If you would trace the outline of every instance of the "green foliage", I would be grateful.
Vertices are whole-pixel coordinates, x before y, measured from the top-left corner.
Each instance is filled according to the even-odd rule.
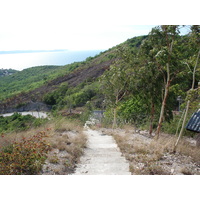
[[[108,127],[112,124],[113,120],[113,109],[109,108],[108,107],[104,113],[104,118],[102,119],[102,123],[104,127]]]
[[[91,110],[86,107],[86,109],[84,110],[85,111],[80,114],[82,115],[79,115],[79,119],[83,124],[84,126],[85,123],[89,118],[91,114]]]
[[[146,103],[145,104],[144,99],[142,99],[138,96],[133,96],[133,97],[124,102],[120,105],[118,110],[119,116],[127,122],[132,123],[136,125],[136,124],[140,124],[144,123],[145,118],[147,117],[148,107]]]
[[[175,135],[177,130],[177,126],[181,117],[182,113],[181,111],[179,115],[175,115],[172,120],[168,121],[170,122],[165,121],[162,126],[162,131],[169,134]],[[196,133],[191,131],[189,131],[185,129],[184,128],[183,134],[187,136],[194,137]],[[188,115],[188,116],[186,120],[186,122],[188,122],[192,114]],[[179,127],[178,134],[179,132],[181,127]],[[182,124],[182,119],[181,122]]]
[[[61,84],[58,88],[59,89],[57,89],[52,92],[47,93],[43,98],[43,100],[46,104],[51,105],[55,105],[61,101],[62,101],[62,100],[64,97],[68,89],[68,84],[66,83]]]
[[[186,97],[191,99],[190,113],[199,107],[199,103],[198,98],[195,94],[187,95],[187,91],[190,90],[193,77],[193,72],[196,62],[199,49],[199,25],[192,26],[191,31],[188,35],[182,36],[179,35],[179,26],[171,26],[159,26],[154,28],[148,36],[141,36],[132,38],[123,43],[104,52],[94,57],[89,57],[83,62],[78,62],[63,66],[48,66],[36,67],[18,72],[11,76],[0,79],[0,101],[5,98],[21,92],[29,91],[48,83],[52,80],[63,76],[71,72],[77,70],[86,69],[94,65],[105,66],[106,70],[99,82],[93,78],[88,79],[83,82],[77,81],[80,84],[75,87],[70,87],[66,84],[52,86],[52,90],[43,97],[44,102],[52,106],[55,113],[64,108],[70,110],[75,107],[91,105],[93,109],[96,107],[106,109],[106,123],[113,121],[113,110],[117,111],[118,116],[116,120],[135,123],[139,124],[145,122],[148,124],[147,119],[152,119],[154,125],[158,119],[162,104],[165,104],[164,116],[163,120],[174,124],[172,111],[177,110],[178,106],[177,96],[181,96],[183,100],[182,109],[184,108],[184,102],[187,101]],[[195,89],[200,79],[200,71],[198,63],[195,76]],[[167,82],[169,87],[166,97],[167,101],[163,103],[164,96],[166,89]],[[82,116],[83,120],[87,117]],[[5,120],[2,124],[6,124]]]
[[[0,69],[0,80],[2,76],[3,77],[6,76],[11,75],[17,72],[17,70],[11,69]]]
[[[88,83],[85,82],[80,84],[76,87],[72,88],[68,88],[68,86],[64,84],[65,85],[61,85],[57,90],[55,90],[52,92],[45,95],[44,98],[45,103],[52,105],[54,105],[53,109],[55,110],[59,110],[63,108],[64,107],[68,107],[66,108],[71,109],[75,107],[81,107],[85,105],[86,103],[90,101],[98,94],[99,88],[98,82],[94,82],[92,83],[90,82]]]
[[[19,131],[26,130],[33,127],[37,127],[43,124],[47,121],[47,119],[43,119],[32,117],[34,116],[28,115],[22,116],[22,115],[18,113],[14,113],[13,115],[8,117],[4,117],[0,116],[0,125],[1,123],[0,130],[0,134],[3,133],[15,131]]]
[[[56,95],[54,92],[52,92],[47,94],[43,97],[43,101],[47,104],[50,105],[55,105],[56,103],[56,98],[57,100]]]
[[[62,76],[79,67],[79,63],[72,63],[72,64],[64,66],[41,66],[25,69],[14,74],[9,76],[3,77],[0,80],[0,86],[1,84],[0,91],[0,100],[2,100],[15,95],[23,92],[27,92],[39,87],[60,76]]]
[[[45,132],[41,132],[29,138],[22,138],[22,140],[18,142],[14,142],[14,143],[8,146],[3,147],[0,151],[0,175],[31,175],[38,174],[41,170],[43,164],[47,157],[47,153],[49,149],[49,145],[47,143],[44,139],[46,137],[46,133]]]
[[[166,122],[165,125],[171,122],[176,123],[173,119],[173,115],[172,111],[178,109],[178,104],[177,97],[181,96],[183,100],[187,97],[187,92],[191,87],[193,71],[195,64],[199,47],[195,42],[200,38],[191,36],[195,31],[196,37],[199,33],[199,27],[193,27],[193,32],[185,36],[179,36],[179,26],[173,26],[159,26],[153,29],[148,36],[143,36],[127,40],[124,44],[116,48],[117,61],[112,65],[111,65],[109,70],[105,72],[101,79],[101,84],[105,98],[106,106],[106,121],[113,121],[113,111],[109,108],[116,108],[118,115],[118,120],[135,123],[139,125],[144,122],[148,124],[147,119],[151,119],[152,126],[155,126],[155,120],[158,120],[160,114],[161,106],[164,106],[163,118]],[[195,89],[197,86],[198,80],[200,80],[199,68],[197,67],[195,79]],[[192,102],[193,110],[198,108],[199,100]],[[192,98],[199,99],[193,93]],[[129,51],[125,51],[127,47]],[[165,93],[165,101],[163,101],[164,97]],[[163,126],[163,130],[167,130]],[[124,96],[124,91],[126,92]]]

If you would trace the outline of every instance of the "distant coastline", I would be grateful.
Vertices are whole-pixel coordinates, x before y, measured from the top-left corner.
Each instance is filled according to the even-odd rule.
[[[28,53],[35,53],[50,52],[61,52],[70,51],[66,49],[56,49],[54,50],[19,50],[5,51],[0,51],[0,54],[13,54]]]
[[[78,50],[80,51],[73,50],[61,49],[57,49],[55,50],[26,50],[6,51],[0,51],[0,69],[13,69],[21,71],[21,70],[32,67],[36,66],[51,65],[63,65],[70,64],[74,62],[79,62],[83,61],[88,57],[92,57],[105,50]]]

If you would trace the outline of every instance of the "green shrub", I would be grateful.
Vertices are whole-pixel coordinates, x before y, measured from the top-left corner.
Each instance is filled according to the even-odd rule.
[[[181,117],[181,115],[177,115],[177,116],[175,115],[173,119],[174,120],[172,120],[169,122],[164,122],[162,128],[162,130],[163,132],[175,135],[176,133],[178,124]],[[194,137],[193,136],[197,133],[190,131],[186,130],[186,128],[184,128],[184,130],[183,135],[188,136]],[[182,119],[181,122],[179,126],[178,132],[178,134],[180,130],[182,125]],[[185,127],[190,118],[190,116],[188,116],[186,122]]]
[[[36,118],[30,115],[27,115],[23,116],[19,113],[15,113],[11,116],[5,117],[0,117],[0,125],[1,123],[0,130],[0,135],[3,131],[4,132],[18,131],[27,130],[32,127],[37,127],[43,124],[48,120],[46,119],[44,119]]]

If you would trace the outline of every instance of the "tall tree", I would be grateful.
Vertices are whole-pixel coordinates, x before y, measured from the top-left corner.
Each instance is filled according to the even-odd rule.
[[[164,117],[165,110],[170,87],[172,82],[177,75],[182,70],[183,66],[181,64],[180,59],[179,37],[179,26],[177,25],[164,25],[154,28],[150,33],[148,39],[152,47],[150,51],[153,55],[153,61],[156,66],[158,71],[162,72],[164,87],[164,93],[162,99],[162,104],[160,112],[160,115],[156,132],[157,137],[158,139]]]
[[[149,122],[149,134],[151,135],[153,131],[153,125],[156,113],[157,110],[160,105],[161,95],[162,85],[162,74],[157,68],[155,61],[155,55],[153,51],[152,52],[153,47],[151,42],[148,39],[144,40],[142,44],[138,55],[140,61],[139,74],[138,72],[139,78],[139,85],[140,90],[141,98],[145,99],[146,105],[148,106],[149,116],[150,117]]]
[[[113,126],[111,127],[115,128],[117,125],[117,107],[119,102],[124,98],[127,93],[129,86],[129,79],[130,77],[128,73],[128,68],[129,62],[128,64],[129,56],[129,52],[124,49],[118,49],[118,58],[103,75],[100,81],[101,81],[102,91],[105,96],[106,104],[110,106],[112,108],[113,112]]]
[[[194,63],[194,65],[193,69],[191,68],[190,67],[188,63],[186,63],[189,68],[192,72],[192,83],[191,88],[187,95],[187,102],[185,111],[184,115],[181,129],[177,140],[174,146],[174,147],[173,151],[175,152],[179,143],[180,140],[183,134],[184,129],[188,113],[189,107],[190,107],[191,99],[193,95],[194,92],[193,92],[195,88],[195,84],[196,78],[195,79],[197,68],[199,63],[200,57],[200,26],[198,25],[195,25],[191,26],[191,40],[192,48],[194,52],[195,54],[196,52],[196,56],[193,56],[190,60],[194,61],[189,63]]]

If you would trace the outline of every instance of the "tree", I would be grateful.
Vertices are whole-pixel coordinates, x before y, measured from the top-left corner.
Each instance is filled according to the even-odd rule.
[[[149,120],[150,123],[149,128],[149,134],[151,135],[153,131],[153,124],[157,110],[160,105],[161,97],[162,86],[163,86],[162,82],[162,78],[163,74],[158,69],[155,62],[155,56],[153,50],[152,52],[153,47],[151,41],[148,40],[148,37],[141,45],[140,50],[138,55],[139,59],[139,65],[138,78],[139,82],[138,85],[138,89],[140,93],[140,98],[143,98],[146,103],[149,114],[150,119]]]
[[[111,127],[115,128],[117,125],[117,107],[119,102],[124,98],[127,93],[129,86],[129,81],[130,75],[128,74],[129,60],[130,62],[129,56],[129,52],[124,49],[118,49],[118,58],[102,76],[101,81],[102,88],[101,88],[103,93],[105,96],[106,104],[110,106],[113,110],[113,126]]]
[[[181,72],[185,66],[184,67],[181,63],[181,55],[182,57],[179,39],[179,26],[177,25],[163,25],[152,29],[152,30],[149,35],[148,39],[150,44],[151,44],[150,54],[152,54],[152,60],[156,67],[158,71],[162,74],[163,80],[164,93],[162,99],[162,104],[160,112],[160,115],[156,132],[157,137],[158,139],[164,117],[165,110],[169,93],[169,91],[172,81],[176,78],[177,74]]]
[[[187,103],[184,115],[181,129],[177,140],[174,146],[174,147],[173,151],[175,152],[177,148],[179,142],[183,134],[183,132],[185,125],[188,113],[189,107],[190,107],[191,99],[193,95],[195,87],[195,77],[200,57],[200,26],[198,25],[195,25],[191,26],[191,37],[192,47],[195,51],[196,49],[196,55],[195,64],[193,68],[193,70],[190,68],[188,63],[186,63],[192,72],[192,83],[191,88],[187,95]]]
[[[146,113],[148,112],[147,105],[144,101],[146,100],[143,98],[138,94],[133,94],[126,100],[121,103],[119,107],[119,115],[125,120],[129,123],[133,123],[135,128],[135,133],[137,125],[140,125],[145,122],[144,121],[146,117]]]

